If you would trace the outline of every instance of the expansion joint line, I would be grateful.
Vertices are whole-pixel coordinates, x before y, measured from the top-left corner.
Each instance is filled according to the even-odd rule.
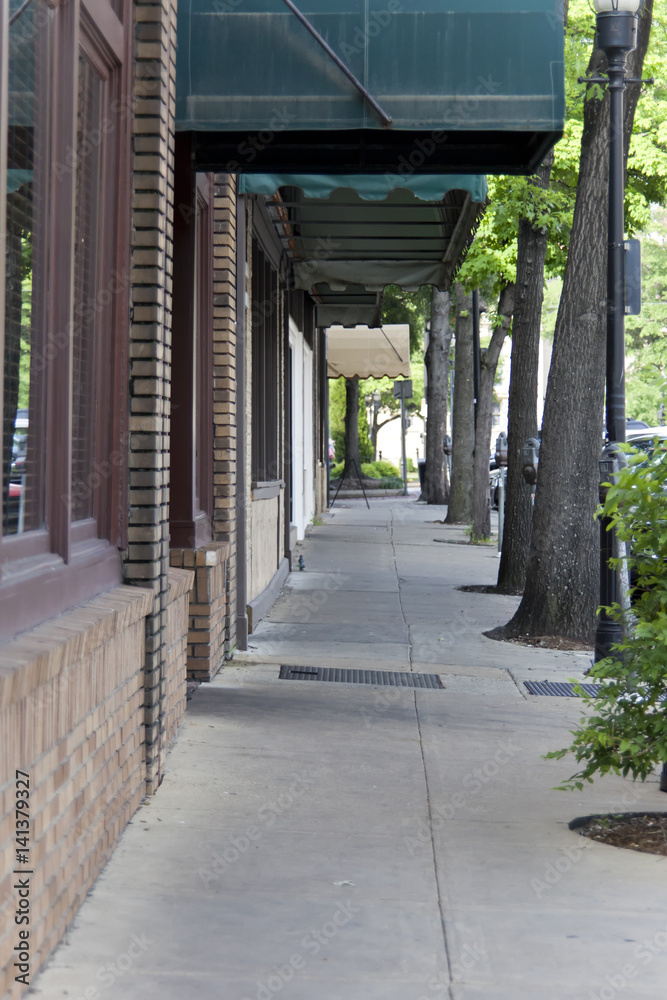
[[[428,813],[431,852],[435,879],[438,909],[440,916],[443,944],[447,964],[450,987],[453,982],[451,954],[448,944],[444,913],[444,903],[441,891],[441,880],[433,834],[433,812],[430,787],[424,752],[423,736],[416,689],[413,692],[415,717],[417,726],[420,753]],[[408,644],[409,669],[413,672],[413,648],[411,632],[404,609],[401,590],[401,582],[399,577],[394,534],[394,521],[393,508],[390,508],[391,521],[390,526],[390,536],[394,566],[396,573],[400,610],[407,631]],[[448,991],[451,997],[451,990],[448,986]]]

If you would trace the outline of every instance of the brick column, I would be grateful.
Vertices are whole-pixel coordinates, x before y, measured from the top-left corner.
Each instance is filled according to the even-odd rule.
[[[155,595],[154,610],[147,619],[145,685],[147,791],[152,793],[160,782],[160,757],[169,681],[167,677],[169,582],[169,438],[172,251],[176,13],[176,0],[166,0],[162,3],[140,3],[135,6],[134,99],[132,181],[132,306],[130,344],[130,378],[129,457],[130,475],[128,547],[125,563],[125,581],[151,587]]]
[[[227,565],[225,651],[229,656],[235,637],[236,609],[236,464],[237,458],[236,441],[237,425],[236,392],[236,193],[235,177],[219,173],[215,178],[214,203],[214,286],[213,332],[214,466],[214,505],[212,529],[214,540],[230,542],[229,560]]]

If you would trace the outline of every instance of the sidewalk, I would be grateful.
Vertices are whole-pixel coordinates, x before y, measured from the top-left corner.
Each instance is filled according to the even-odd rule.
[[[588,841],[567,829],[571,818],[595,812],[666,809],[656,778],[644,786],[612,777],[574,794],[551,790],[572,768],[568,762],[543,761],[541,755],[564,744],[582,709],[577,699],[528,696],[522,681],[582,677],[590,656],[493,642],[480,633],[509,619],[518,599],[459,591],[459,585],[495,583],[496,549],[463,545],[464,531],[434,523],[443,513],[409,498],[340,502],[302,546],[306,570],[291,574],[284,594],[250,639],[250,648],[214,681],[196,689],[160,791],[139,810],[63,943],[34,983],[30,996],[95,1000],[377,1000],[614,1000],[664,1000],[667,990],[667,910],[664,859]],[[278,664],[438,673],[445,690],[423,690],[278,679]]]

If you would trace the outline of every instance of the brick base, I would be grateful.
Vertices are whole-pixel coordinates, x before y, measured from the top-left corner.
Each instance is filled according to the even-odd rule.
[[[3,820],[0,829],[0,968],[0,997],[18,998],[27,988],[15,982],[14,953],[22,926],[29,930],[30,978],[34,976],[65,932],[90,887],[112,853],[122,831],[145,796],[144,695],[144,654],[145,618],[153,605],[153,593],[139,587],[120,587],[25,634],[2,647],[2,669],[0,673],[0,800]],[[30,774],[29,865],[17,864],[16,769]],[[16,925],[13,918],[20,900],[13,869],[29,868],[30,925]]]
[[[230,546],[228,542],[212,542],[198,549],[177,548],[170,551],[170,562],[172,567],[195,569],[195,578],[189,597],[189,617],[187,635],[187,678],[193,680],[210,681],[223,665],[226,652],[225,627],[227,575]]]

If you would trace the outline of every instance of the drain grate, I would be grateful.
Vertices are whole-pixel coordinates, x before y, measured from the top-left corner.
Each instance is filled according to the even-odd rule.
[[[279,679],[321,681],[343,683],[362,684],[425,689],[441,689],[445,688],[438,674],[432,674],[353,669],[304,667],[297,666],[281,665]]]
[[[535,695],[540,695],[566,697],[581,697],[575,692],[573,683],[559,682],[548,682],[524,681],[524,684],[530,694]],[[581,683],[580,686],[585,693],[591,696],[597,696],[601,685],[590,683]]]

